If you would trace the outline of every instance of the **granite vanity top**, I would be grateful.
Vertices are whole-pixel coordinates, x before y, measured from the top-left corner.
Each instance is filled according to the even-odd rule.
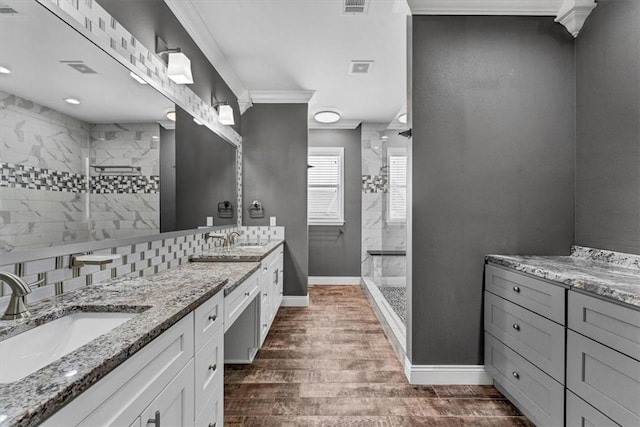
[[[245,242],[223,248],[222,247],[195,255],[191,257],[191,262],[259,262],[267,256],[283,243],[285,240],[271,240],[265,243],[265,242],[253,244]]]
[[[225,287],[236,286],[260,268],[260,263],[234,263],[189,264],[148,277],[122,278],[84,288],[29,305],[31,315],[28,319],[9,321],[0,321],[0,341],[43,323],[77,311],[101,311],[136,312],[140,314],[109,332],[72,352],[55,362],[18,381],[0,385],[0,426],[32,426],[40,423],[106,375],[167,329]],[[64,376],[72,371],[77,371],[72,377]]]
[[[555,282],[561,283],[569,286],[584,293],[595,294],[611,300],[628,304],[640,308],[640,256],[577,246],[573,246],[571,256],[536,256],[486,255],[486,261]]]

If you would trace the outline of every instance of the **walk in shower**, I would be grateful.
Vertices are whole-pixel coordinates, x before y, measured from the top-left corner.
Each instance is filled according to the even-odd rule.
[[[407,305],[406,261],[406,240],[407,153],[408,139],[398,135],[398,130],[389,130],[373,125],[363,125],[362,132],[362,234],[361,273],[366,292],[376,312],[402,360],[405,352]]]

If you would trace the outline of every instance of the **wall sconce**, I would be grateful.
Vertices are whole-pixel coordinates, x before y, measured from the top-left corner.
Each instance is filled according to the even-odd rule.
[[[156,39],[156,53],[161,56],[167,54],[167,77],[177,84],[190,84],[194,83],[191,68],[191,63],[189,58],[183,53],[182,53],[180,48],[169,48],[165,42],[157,36]]]
[[[221,124],[226,125],[234,125],[235,123],[234,119],[233,108],[225,102],[217,102],[216,98],[212,95],[211,103],[218,113],[218,120]]]

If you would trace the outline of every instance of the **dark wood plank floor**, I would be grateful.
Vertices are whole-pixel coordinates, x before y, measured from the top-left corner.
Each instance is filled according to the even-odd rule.
[[[226,365],[224,395],[225,425],[236,426],[475,426],[481,427],[534,426],[492,386],[416,386],[408,384],[403,369],[360,287],[356,286],[317,286],[309,288],[310,308],[281,308],[253,365]]]

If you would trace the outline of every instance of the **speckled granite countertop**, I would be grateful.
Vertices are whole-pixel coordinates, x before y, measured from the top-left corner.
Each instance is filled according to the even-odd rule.
[[[574,246],[570,256],[526,256],[486,255],[486,261],[555,282],[562,283],[584,293],[595,294],[611,300],[624,303],[640,308],[640,256],[596,249]]]
[[[271,241],[253,244],[244,242],[227,248],[221,248],[195,255],[191,257],[191,262],[258,262],[267,256],[282,244],[284,243],[284,240],[271,240]]]
[[[122,278],[88,287],[29,305],[31,316],[28,320],[0,321],[0,340],[8,338],[38,325],[73,312],[82,311],[111,311],[140,312],[137,316],[51,364],[18,381],[0,385],[0,426],[32,426],[40,423],[106,375],[155,338],[222,289],[242,282],[260,267],[259,263],[235,263],[190,264],[144,278]],[[64,375],[72,371],[78,372],[69,378]]]

